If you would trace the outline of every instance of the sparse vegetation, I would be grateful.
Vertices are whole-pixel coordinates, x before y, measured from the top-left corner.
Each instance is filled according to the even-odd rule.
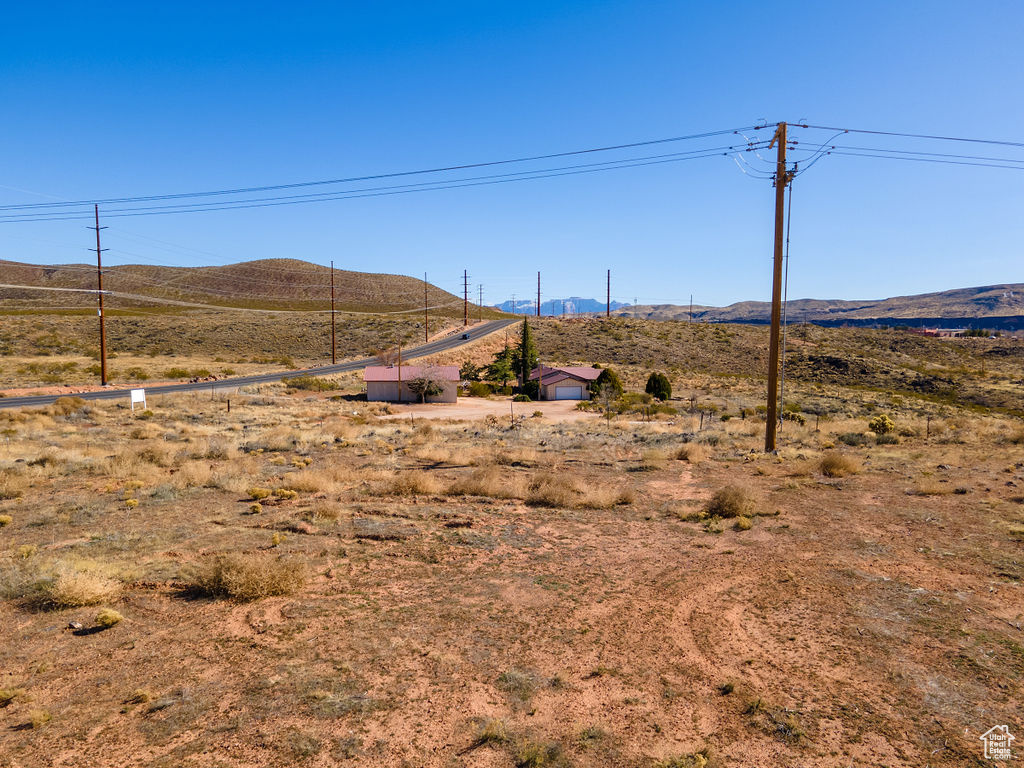
[[[859,467],[858,463],[852,458],[836,451],[831,451],[824,454],[821,459],[819,465],[821,473],[827,477],[834,478],[840,478],[857,472]]]
[[[97,625],[103,628],[110,628],[123,621],[123,617],[118,611],[108,608],[104,608],[97,613],[95,620]]]
[[[195,588],[212,596],[226,597],[242,601],[250,601],[270,596],[291,594],[302,588],[308,576],[305,563],[293,559],[252,555],[226,554],[217,556],[198,570],[192,583]]]
[[[705,514],[710,517],[728,518],[749,517],[754,511],[754,503],[751,493],[745,488],[734,485],[728,485],[715,492],[704,508]]]

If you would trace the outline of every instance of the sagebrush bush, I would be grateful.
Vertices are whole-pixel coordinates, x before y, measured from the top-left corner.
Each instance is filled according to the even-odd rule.
[[[692,443],[685,443],[677,449],[674,456],[678,460],[686,461],[693,464],[700,463],[706,459],[706,453],[704,449],[700,444]]]
[[[754,501],[749,491],[739,486],[729,485],[717,491],[705,505],[704,510],[705,514],[710,517],[732,518],[739,517],[748,517],[752,515],[754,510]]]
[[[838,452],[832,451],[824,454],[819,464],[820,470],[825,477],[836,478],[842,477],[858,472],[859,466],[855,460]]]
[[[192,581],[193,587],[212,596],[226,597],[242,601],[249,601],[271,596],[291,594],[301,589],[307,581],[307,568],[305,563],[291,559],[262,555],[226,554],[216,557],[199,569]]]

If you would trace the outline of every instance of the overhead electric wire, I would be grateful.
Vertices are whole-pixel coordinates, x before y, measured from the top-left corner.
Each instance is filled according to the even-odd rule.
[[[740,145],[706,148],[686,152],[577,165],[493,175],[401,185],[292,196],[279,196],[221,203],[195,203],[137,208],[117,208],[104,211],[104,218],[247,209],[316,202],[373,197],[479,186],[583,174],[685,161],[717,156],[726,156],[737,150],[752,151],[757,148]],[[0,223],[21,223],[35,221],[66,221],[92,218],[93,213],[85,211],[48,211],[41,213],[21,213],[0,215]]]
[[[842,133],[852,133],[907,138],[974,143],[1019,147],[1024,148],[1024,142],[938,135],[921,134],[867,129],[847,128],[828,126],[812,125],[804,123],[789,123],[791,127],[832,131]]]
[[[554,153],[473,163],[459,164],[422,169],[331,179],[249,187],[156,195],[26,204],[0,206],[0,210],[8,210],[75,206],[100,204],[104,205],[135,202],[149,202],[163,200],[244,194],[373,180],[439,173],[477,168],[528,162],[647,146],[734,134],[744,130],[754,130],[756,126],[744,126],[688,135],[603,146]]]

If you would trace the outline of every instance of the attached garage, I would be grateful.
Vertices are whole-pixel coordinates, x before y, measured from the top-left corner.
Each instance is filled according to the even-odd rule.
[[[531,379],[539,381],[540,400],[590,400],[589,384],[597,379],[601,370],[590,367],[580,366],[554,367],[540,366],[531,373]]]
[[[554,387],[555,393],[554,400],[580,400],[584,399],[583,392],[584,389],[582,385],[574,386],[559,385]]]

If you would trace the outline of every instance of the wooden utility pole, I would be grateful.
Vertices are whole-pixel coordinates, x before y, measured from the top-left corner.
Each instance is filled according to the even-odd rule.
[[[429,327],[428,304],[428,291],[427,274],[425,271],[424,276],[424,329],[425,333],[424,338],[425,343],[429,341]]]
[[[100,230],[106,228],[99,225],[98,212],[98,204],[94,204],[95,222],[96,241],[98,300],[98,311],[100,334],[100,360],[101,382],[103,386],[107,386],[106,347],[104,305],[103,295],[104,296],[102,277],[101,254],[103,250],[100,246]]]
[[[607,271],[607,280],[606,303],[606,319],[610,319],[610,268]]]
[[[766,453],[776,451],[776,440],[778,421],[778,388],[781,305],[785,201],[786,187],[790,180],[786,165],[787,123],[781,122],[778,126],[769,148],[777,143],[777,168],[775,178],[776,198],[771,319],[765,446]]]
[[[693,297],[691,293],[690,297],[689,312],[689,317],[688,322],[692,323],[693,315]]]
[[[478,284],[479,297],[478,306],[478,318],[479,322],[482,322],[482,318],[483,286],[482,284]]]
[[[464,269],[464,326],[468,326],[468,317],[469,319],[468,310],[468,271]]]
[[[541,317],[541,274],[538,270],[537,277],[537,304],[536,313],[537,317]]]
[[[332,364],[336,364],[336,329],[335,324],[336,320],[335,309],[335,297],[334,274],[334,263],[332,259],[330,263],[331,279],[331,336],[332,358]]]

